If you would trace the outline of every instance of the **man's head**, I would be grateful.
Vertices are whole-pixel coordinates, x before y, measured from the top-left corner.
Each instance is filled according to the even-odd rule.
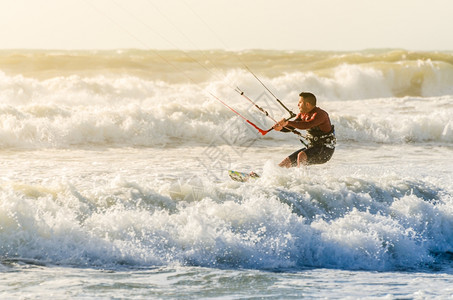
[[[308,113],[309,112],[314,108],[316,107],[316,98],[314,94],[307,92],[301,92],[299,95],[300,97],[298,105],[300,112],[304,113]]]

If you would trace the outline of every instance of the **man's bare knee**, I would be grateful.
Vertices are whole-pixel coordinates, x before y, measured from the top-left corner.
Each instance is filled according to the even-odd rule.
[[[307,156],[305,152],[302,151],[298,154],[297,158],[297,162],[298,162],[297,166],[299,167],[303,165],[307,165],[307,160],[308,160]]]
[[[291,166],[291,160],[288,158],[290,157],[286,157],[281,163],[280,161],[279,167],[281,167],[290,168]]]

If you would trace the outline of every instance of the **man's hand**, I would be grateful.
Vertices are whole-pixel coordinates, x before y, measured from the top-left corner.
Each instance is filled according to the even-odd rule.
[[[281,131],[282,129],[288,125],[288,121],[286,119],[282,119],[273,126],[273,129],[277,131]]]

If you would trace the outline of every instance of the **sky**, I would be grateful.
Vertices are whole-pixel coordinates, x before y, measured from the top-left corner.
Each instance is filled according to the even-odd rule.
[[[436,50],[453,50],[453,40],[451,36],[453,0],[13,0],[0,0],[0,49],[123,49],[127,48],[154,49],[225,49],[232,50],[253,49],[350,51],[354,50],[392,48],[423,51]]]

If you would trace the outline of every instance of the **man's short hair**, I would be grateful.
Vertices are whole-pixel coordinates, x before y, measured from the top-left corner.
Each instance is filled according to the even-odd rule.
[[[301,97],[307,102],[314,106],[316,106],[316,101],[317,103],[316,97],[315,95],[309,92],[302,92],[298,95]]]

